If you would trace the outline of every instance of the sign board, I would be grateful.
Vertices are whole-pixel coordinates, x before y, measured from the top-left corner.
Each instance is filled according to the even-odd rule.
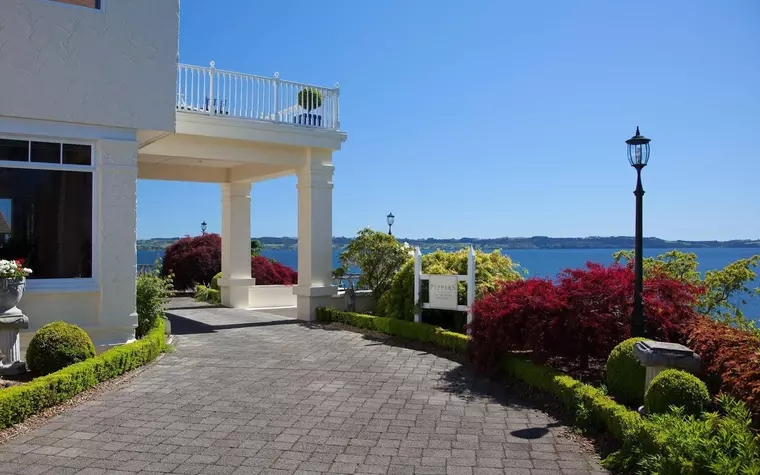
[[[458,308],[458,275],[429,275],[429,303],[431,308],[457,310]]]
[[[414,318],[414,322],[422,322],[421,309],[440,309],[467,312],[467,324],[472,323],[473,316],[472,307],[475,300],[475,268],[476,254],[471,245],[467,255],[467,275],[448,275],[426,274],[422,273],[422,254],[419,247],[414,248],[414,301],[416,309]],[[467,292],[467,305],[458,305],[458,284],[461,280],[466,282]],[[420,302],[421,284],[426,279],[429,283],[429,302]]]

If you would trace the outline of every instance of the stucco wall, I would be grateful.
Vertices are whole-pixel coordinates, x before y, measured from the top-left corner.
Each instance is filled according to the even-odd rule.
[[[293,293],[293,287],[285,285],[254,285],[249,287],[249,306],[253,308],[289,307],[296,305],[296,297]]]
[[[0,98],[0,115],[141,129],[173,131],[175,126],[176,70],[178,46],[179,0],[105,0],[101,11],[48,0],[1,0],[0,5],[0,83],[2,91]]]

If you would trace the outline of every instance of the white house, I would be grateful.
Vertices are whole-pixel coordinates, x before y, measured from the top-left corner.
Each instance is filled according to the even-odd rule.
[[[0,5],[0,209],[4,218],[0,258],[24,258],[35,273],[19,306],[30,319],[30,332],[49,322],[62,319],[84,327],[98,346],[122,342],[132,337],[135,318],[136,219],[136,179],[218,182],[222,189],[223,303],[233,307],[297,303],[299,319],[313,319],[315,307],[327,304],[336,290],[331,281],[333,154],[347,137],[339,128],[339,87],[319,87],[283,80],[276,76],[258,76],[178,63],[179,0],[1,0]],[[287,175],[297,175],[299,285],[288,289],[272,289],[269,301],[264,288],[251,289],[250,263],[250,190],[253,183]]]

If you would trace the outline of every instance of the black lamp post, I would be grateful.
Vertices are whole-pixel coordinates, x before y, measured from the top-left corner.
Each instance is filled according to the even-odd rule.
[[[204,221],[201,224],[201,226],[202,234],[206,235],[207,224],[204,219]]]
[[[641,135],[637,126],[635,135],[626,141],[629,162],[631,166],[635,168],[637,173],[637,184],[634,193],[636,200],[635,247],[634,265],[635,269],[635,285],[634,302],[631,327],[631,337],[645,337],[646,328],[642,293],[643,289],[643,201],[644,192],[641,179],[641,171],[647,165],[650,153],[649,139]]]
[[[389,213],[386,218],[387,218],[387,223],[389,227],[388,235],[392,235],[392,225],[394,224],[395,216],[391,213]]]

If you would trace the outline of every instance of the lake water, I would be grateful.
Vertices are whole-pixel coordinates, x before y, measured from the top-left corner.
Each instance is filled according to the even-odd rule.
[[[528,276],[543,277],[554,277],[561,269],[583,267],[587,261],[591,261],[607,265],[612,263],[613,249],[555,249],[521,250],[517,249],[501,251],[523,267],[528,270]],[[711,248],[702,249],[685,249],[686,252],[692,252],[697,253],[700,271],[719,269],[736,260],[749,257],[757,253],[757,249]],[[266,250],[261,254],[297,270],[297,250]],[[138,251],[137,260],[139,264],[152,264],[156,259],[163,256],[163,251]],[[743,307],[746,314],[755,318],[760,317],[760,298],[756,297],[750,299]],[[644,250],[645,256],[654,256],[667,252],[667,249]],[[339,250],[333,253],[333,267],[339,267]]]

